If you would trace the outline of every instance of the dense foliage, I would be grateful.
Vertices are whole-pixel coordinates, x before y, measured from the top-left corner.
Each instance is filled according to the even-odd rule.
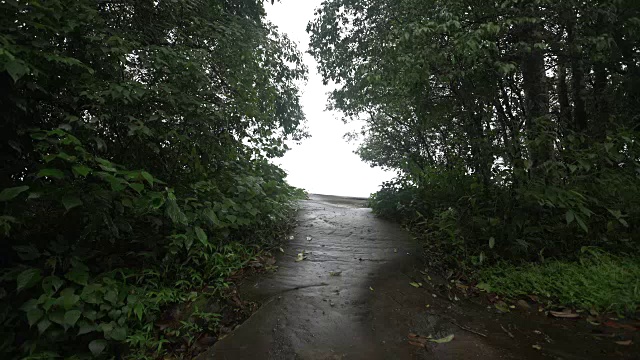
[[[500,261],[543,261],[550,258],[577,259],[582,248],[590,245],[616,254],[638,254],[640,203],[638,115],[640,111],[640,2],[633,0],[397,0],[326,0],[308,29],[311,34],[311,47],[325,81],[338,84],[331,97],[331,106],[345,113],[345,117],[366,120],[359,155],[371,164],[398,171],[399,177],[373,196],[372,205],[378,214],[408,222],[416,232],[426,236],[435,253],[445,254],[463,270]]]
[[[154,326],[162,310],[172,304],[193,300],[203,292],[217,296],[225,289],[227,277],[250,260],[257,245],[277,241],[286,229],[297,190],[284,183],[285,173],[268,161],[285,153],[285,140],[306,137],[296,84],[307,76],[295,46],[266,22],[261,0],[115,0],[61,0],[39,1],[8,0],[0,2],[0,106],[2,113],[0,152],[0,221],[2,249],[0,253],[0,358],[110,357],[117,353],[139,358],[148,353],[163,354],[169,337]],[[220,314],[199,312],[186,327],[214,327]],[[179,339],[190,329],[171,329]]]

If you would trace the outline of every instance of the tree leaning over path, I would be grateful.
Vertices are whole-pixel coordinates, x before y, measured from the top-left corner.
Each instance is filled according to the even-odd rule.
[[[285,173],[268,161],[286,152],[285,140],[306,137],[296,83],[306,78],[306,70],[293,43],[266,22],[263,2],[258,0],[124,0],[118,1],[84,0],[25,1],[9,0],[0,2],[0,106],[2,113],[0,187],[1,228],[0,277],[0,352],[3,358],[74,356],[112,356],[119,352],[142,357],[149,353],[161,356],[167,351],[194,344],[188,337],[194,326],[216,331],[220,314],[201,314],[191,323],[161,332],[154,326],[164,308],[207,294],[218,298],[229,284],[225,279],[253,256],[256,246],[276,241],[287,227],[296,191],[284,182]]]
[[[371,199],[377,213],[410,222],[421,233],[427,233],[440,250],[469,265],[506,260],[541,260],[547,257],[576,257],[580,248],[593,245],[615,253],[637,253],[640,212],[638,117],[640,110],[640,3],[632,0],[563,1],[371,0],[333,0],[325,1],[308,28],[311,35],[311,51],[326,82],[336,82],[337,88],[331,95],[330,106],[343,112],[347,119],[360,118],[367,122],[359,135],[365,140],[358,153],[372,165],[399,171],[400,176]]]

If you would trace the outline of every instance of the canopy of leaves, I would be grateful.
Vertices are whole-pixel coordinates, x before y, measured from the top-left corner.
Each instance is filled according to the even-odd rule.
[[[357,118],[367,121],[360,134],[364,142],[358,151],[363,159],[375,165],[395,170],[401,175],[371,199],[377,213],[407,221],[445,252],[477,265],[497,258],[537,260],[550,256],[574,256],[582,246],[599,246],[615,252],[637,252],[637,221],[640,217],[638,114],[640,110],[640,3],[633,0],[560,1],[484,0],[328,0],[317,10],[315,19],[309,25],[311,51],[326,82],[336,82],[330,105],[343,112],[348,119]]]
[[[225,287],[225,279],[246,262],[253,252],[250,245],[274,242],[286,227],[297,191],[285,183],[285,173],[268,161],[285,153],[285,140],[305,138],[297,84],[306,79],[306,69],[294,44],[267,22],[262,1],[256,0],[67,0],[33,1],[9,0],[0,2],[0,104],[2,120],[0,135],[0,226],[2,246],[0,257],[0,321],[3,325],[0,349],[3,358],[78,356],[110,356],[123,349],[115,343],[127,341],[130,351],[164,351],[162,344],[150,345],[156,334],[153,325],[164,306],[189,299],[186,295],[209,286],[216,291]]]

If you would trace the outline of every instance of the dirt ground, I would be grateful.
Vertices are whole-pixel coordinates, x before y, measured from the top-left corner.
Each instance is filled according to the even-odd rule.
[[[365,200],[317,195],[311,195],[309,200],[301,202],[297,228],[277,259],[278,271],[247,278],[239,286],[243,298],[262,304],[249,319],[199,357],[205,359],[422,359],[626,359],[639,358],[637,334],[631,346],[622,346],[615,343],[615,334],[606,333],[580,319],[550,319],[526,304],[507,313],[502,313],[475,298],[466,298],[448,281],[429,273],[420,259],[420,247],[397,225],[374,217]],[[430,340],[450,339],[454,339],[439,344]]]

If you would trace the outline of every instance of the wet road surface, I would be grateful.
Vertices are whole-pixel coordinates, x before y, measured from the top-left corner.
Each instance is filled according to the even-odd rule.
[[[524,319],[509,319],[508,324],[500,316],[480,305],[474,305],[438,291],[434,285],[415,288],[408,284],[426,277],[416,269],[423,268],[419,258],[419,247],[400,226],[374,217],[363,200],[316,195],[311,195],[309,200],[301,202],[296,231],[277,259],[278,271],[247,278],[240,287],[243,298],[259,302],[262,306],[249,319],[199,357],[199,359],[283,359],[537,359],[541,358],[564,359],[610,358],[571,343],[575,336],[561,327],[547,329],[556,337],[571,344],[558,346],[546,333],[535,330],[537,325]],[[428,343],[423,347],[409,344],[409,333],[438,339],[454,334],[454,340],[444,344]],[[433,282],[448,283],[433,276]],[[304,260],[297,262],[299,256],[304,250]],[[542,351],[536,348],[541,343]]]

